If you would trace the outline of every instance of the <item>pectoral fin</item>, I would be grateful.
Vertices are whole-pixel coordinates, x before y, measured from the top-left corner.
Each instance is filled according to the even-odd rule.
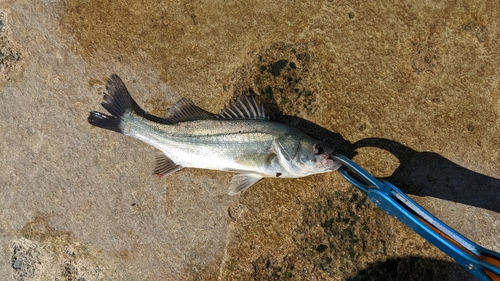
[[[164,154],[160,152],[158,152],[155,157],[156,163],[155,169],[154,170],[154,174],[161,178],[162,177],[173,173],[182,169],[183,169],[183,167],[175,163],[169,158]]]
[[[230,184],[229,191],[229,195],[235,195],[248,188],[256,183],[263,178],[261,175],[255,174],[238,174],[234,176],[233,176]]]

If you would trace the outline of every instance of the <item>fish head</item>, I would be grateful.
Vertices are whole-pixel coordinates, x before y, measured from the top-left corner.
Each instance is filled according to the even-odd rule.
[[[302,174],[309,175],[328,172],[337,170],[341,166],[340,162],[333,160],[333,149],[329,148],[320,141],[315,140],[310,138],[303,138],[300,142],[298,149],[293,161],[297,170],[298,168]]]

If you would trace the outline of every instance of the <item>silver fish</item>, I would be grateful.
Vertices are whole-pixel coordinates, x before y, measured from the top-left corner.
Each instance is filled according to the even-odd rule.
[[[116,75],[112,75],[106,87],[109,94],[105,94],[102,105],[111,115],[91,111],[87,121],[94,126],[118,132],[138,139],[158,149],[163,153],[157,155],[155,173],[160,177],[168,175],[185,168],[196,168],[218,170],[237,173],[231,180],[229,194],[234,195],[248,188],[265,177],[294,178],[333,171],[339,168],[341,164],[331,159],[333,151],[296,128],[281,123],[270,121],[265,114],[263,107],[256,102],[253,95],[248,96],[244,94],[224,108],[220,114],[214,114],[206,111],[195,105],[191,100],[184,98],[171,107],[164,118],[153,116],[142,110],[132,98],[121,79]]]

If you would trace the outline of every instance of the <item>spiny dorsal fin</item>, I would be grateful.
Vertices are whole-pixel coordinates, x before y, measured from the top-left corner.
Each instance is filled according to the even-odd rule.
[[[180,100],[169,109],[165,116],[165,120],[170,123],[175,123],[187,121],[201,120],[212,119],[217,119],[216,115],[206,111],[195,105],[189,98],[183,98]]]
[[[248,96],[244,93],[238,98],[223,109],[222,112],[216,117],[223,119],[266,119],[267,117],[265,114],[263,106],[258,104],[255,99],[253,92],[250,92],[250,96]]]

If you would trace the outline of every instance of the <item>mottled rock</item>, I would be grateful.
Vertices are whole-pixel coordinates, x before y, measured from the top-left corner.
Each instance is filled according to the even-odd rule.
[[[273,119],[296,126],[348,156],[375,175],[389,179],[433,213],[472,240],[500,252],[500,156],[500,110],[498,40],[500,5],[494,1],[394,3],[338,1],[277,2],[179,1],[45,1],[8,0],[0,3],[0,188],[0,280],[313,280],[469,280],[471,276],[444,254],[377,208],[336,173],[293,179],[265,179],[239,196],[227,197],[230,173],[186,169],[161,180],[151,175],[155,151],[141,142],[91,127],[86,120],[89,111],[99,109],[106,79],[114,72],[121,76],[134,97],[147,111],[160,116],[179,99],[186,96],[205,109],[215,113],[240,92],[253,89]]]

